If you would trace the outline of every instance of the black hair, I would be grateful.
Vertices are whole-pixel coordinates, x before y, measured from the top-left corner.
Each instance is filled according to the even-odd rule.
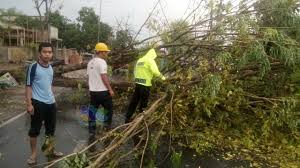
[[[43,42],[44,43],[40,43],[38,50],[40,52],[41,52],[43,48],[47,47],[51,47],[53,52],[53,47],[51,43]]]

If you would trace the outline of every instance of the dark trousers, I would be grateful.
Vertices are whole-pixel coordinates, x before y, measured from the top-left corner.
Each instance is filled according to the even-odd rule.
[[[90,97],[89,116],[89,133],[94,134],[96,133],[96,112],[100,105],[102,105],[107,112],[107,119],[104,124],[105,124],[106,127],[109,127],[111,125],[113,113],[113,108],[112,97],[110,96],[108,91],[94,92],[91,91],[90,93]]]
[[[31,137],[36,137],[40,134],[40,130],[42,125],[43,120],[44,121],[45,131],[45,135],[48,136],[54,136],[56,123],[56,105],[54,104],[46,104],[37,100],[33,99],[32,100],[32,104],[34,108],[34,113],[35,114],[31,115],[31,125],[28,134]]]
[[[136,110],[136,109],[139,104],[139,112],[143,112],[143,111],[147,106],[150,93],[150,87],[141,85],[140,84],[136,84],[134,92],[129,105],[125,118],[125,123],[128,123],[130,120],[132,116]]]

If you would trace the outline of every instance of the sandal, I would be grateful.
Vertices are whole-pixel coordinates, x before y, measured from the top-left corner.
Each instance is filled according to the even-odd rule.
[[[53,151],[52,156],[57,157],[62,157],[64,154],[61,152]]]
[[[62,152],[52,151],[54,152],[46,154],[47,157],[55,157],[53,158],[62,157],[64,154]]]
[[[37,160],[30,157],[30,158],[27,159],[27,164],[29,165],[33,165],[37,163]]]

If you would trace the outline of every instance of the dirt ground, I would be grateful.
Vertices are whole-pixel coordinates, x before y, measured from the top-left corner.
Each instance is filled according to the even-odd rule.
[[[4,63],[0,63],[0,72],[3,71],[11,71],[18,70],[20,68],[24,67],[24,65],[18,64]]]

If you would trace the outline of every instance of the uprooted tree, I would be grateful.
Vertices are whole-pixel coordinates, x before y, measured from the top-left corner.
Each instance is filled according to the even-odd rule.
[[[299,73],[300,54],[299,33],[300,29],[299,2],[295,0],[273,0],[241,1],[237,4],[225,3],[221,0],[217,1],[200,1],[198,6],[191,11],[186,18],[168,26],[161,26],[159,21],[152,21],[150,26],[157,30],[157,35],[131,44],[134,45],[147,44],[158,48],[165,48],[170,52],[164,57],[165,63],[163,70],[168,78],[166,82],[161,83],[157,82],[153,90],[153,103],[147,111],[137,115],[131,123],[117,127],[80,152],[72,154],[52,163],[50,167],[61,161],[65,162],[65,166],[76,163],[77,167],[96,167],[117,166],[122,159],[132,153],[141,153],[140,167],[144,166],[144,155],[148,149],[154,154],[159,150],[160,144],[166,144],[166,139],[169,146],[169,151],[166,157],[179,146],[190,148],[200,153],[213,150],[220,150],[231,151],[230,158],[234,158],[236,154],[243,158],[252,162],[252,166],[257,167],[267,166],[276,167],[297,167],[299,163],[299,88]],[[142,137],[132,150],[122,153],[117,149],[136,135]],[[104,150],[100,150],[86,156],[86,150],[95,144],[110,139],[109,144]],[[136,53],[144,51],[133,51],[129,48],[128,50],[123,49],[123,61],[131,62]],[[162,164],[153,158],[152,166]]]

